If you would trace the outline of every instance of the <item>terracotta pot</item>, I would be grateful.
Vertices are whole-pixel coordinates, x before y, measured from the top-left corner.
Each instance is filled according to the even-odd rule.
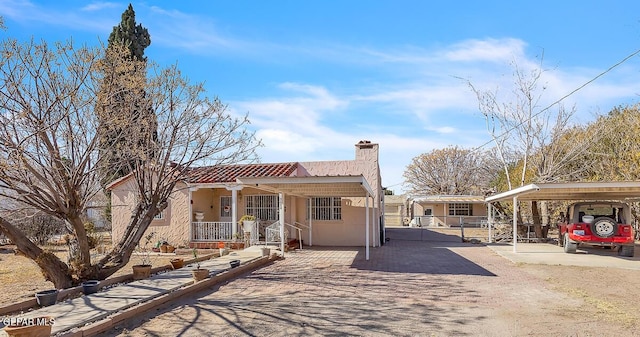
[[[52,289],[54,290],[47,290],[39,292],[38,291],[35,295],[37,302],[40,306],[48,306],[52,305],[56,303],[59,291],[56,289]]]
[[[132,265],[133,271],[133,279],[136,280],[140,280],[145,279],[150,277],[151,271],[151,265],[134,265],[133,267]]]
[[[167,249],[168,245],[164,244],[160,246],[160,252],[163,253],[167,253]]]
[[[184,260],[181,258],[178,258],[170,260],[170,264],[171,263],[174,270],[182,268],[184,265]]]
[[[169,253],[174,253],[176,248],[172,245],[168,245],[166,248],[166,252]]]
[[[9,325],[4,328],[4,332],[10,337],[47,337],[51,335],[52,325],[54,321],[53,317],[47,316],[43,316],[41,317],[37,317],[32,320],[24,322],[23,321],[24,325]]]
[[[203,280],[209,277],[209,271],[210,270],[206,269],[198,268],[200,269],[196,269],[192,270],[193,277],[196,282]]]

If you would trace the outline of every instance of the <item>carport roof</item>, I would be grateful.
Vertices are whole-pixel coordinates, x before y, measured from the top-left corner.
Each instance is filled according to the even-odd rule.
[[[640,198],[640,181],[626,181],[624,182],[585,182],[563,183],[547,183],[531,184],[514,189],[485,198],[485,202],[493,202],[511,200],[515,197],[520,201],[547,200],[616,200],[635,199]]]
[[[237,182],[246,186],[254,186],[259,189],[274,192],[279,192],[306,197],[327,197],[331,196],[338,197],[358,197],[375,196],[372,190],[366,179],[361,175],[350,175],[346,176],[316,176],[294,177],[241,177],[237,178]]]

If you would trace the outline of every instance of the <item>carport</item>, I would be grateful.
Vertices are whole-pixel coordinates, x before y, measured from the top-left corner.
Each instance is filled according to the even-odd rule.
[[[278,194],[280,207],[279,214],[279,222],[284,225],[285,210],[284,201],[285,194],[306,198],[338,196],[343,197],[362,197],[365,201],[365,239],[365,254],[366,260],[369,260],[371,241],[373,241],[373,248],[379,240],[376,235],[379,224],[377,215],[374,218],[374,223],[370,221],[371,209],[376,207],[370,207],[370,199],[375,195],[371,187],[363,175],[351,175],[347,176],[315,176],[293,177],[240,177],[236,179],[238,183],[251,186],[269,192]],[[280,237],[284,237],[284,226],[280,225]],[[313,229],[313,223],[310,216],[309,221],[310,228]],[[281,249],[284,253],[284,242],[281,242]],[[373,234],[373,240],[370,240],[370,230]]]
[[[547,183],[531,184],[514,189],[485,198],[489,208],[489,223],[493,224],[492,213],[493,203],[503,201],[513,201],[513,252],[517,254],[517,205],[518,201],[537,201],[582,200],[586,201],[599,200],[604,200],[611,201],[615,200],[624,201],[640,198],[640,182],[634,181],[628,182],[590,182],[568,183]]]

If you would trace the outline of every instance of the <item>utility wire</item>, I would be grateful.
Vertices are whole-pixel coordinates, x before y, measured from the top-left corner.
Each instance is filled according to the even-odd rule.
[[[530,117],[513,126],[499,135],[495,137],[497,139],[505,136],[512,131],[523,125],[525,123],[530,121],[544,112],[550,109],[550,108],[566,99],[585,87],[598,79],[614,69],[640,53],[640,49],[639,49],[622,59],[622,60],[611,66],[596,76],[560,98],[538,112],[534,114]],[[496,139],[492,139],[475,148],[474,151],[478,150],[484,147],[493,142]]]

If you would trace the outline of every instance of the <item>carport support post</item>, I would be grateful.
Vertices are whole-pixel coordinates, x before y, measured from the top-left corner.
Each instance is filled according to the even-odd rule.
[[[281,253],[284,258],[285,246],[284,228],[285,224],[285,205],[284,194],[281,192],[278,193],[279,201],[279,219],[280,225]]]
[[[517,254],[517,205],[518,199],[514,195],[513,200],[513,252]]]
[[[369,194],[367,193],[365,200],[366,217],[365,218],[365,225],[366,231],[365,229],[366,236],[365,245],[366,243],[365,254],[366,260],[369,260],[369,245],[370,241],[369,234],[369,221],[370,223],[369,217],[370,219],[369,212]]]

